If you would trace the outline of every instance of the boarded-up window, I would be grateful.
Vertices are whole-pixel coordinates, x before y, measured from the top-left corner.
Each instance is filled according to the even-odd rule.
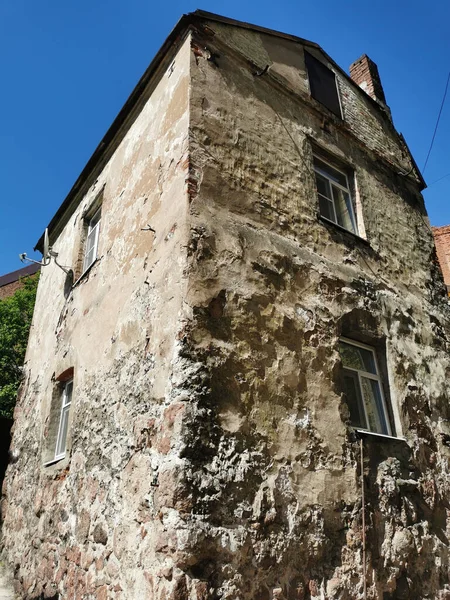
[[[342,118],[340,105],[335,75],[331,70],[305,50],[305,61],[309,79],[311,93],[312,97],[325,106],[337,116]]]

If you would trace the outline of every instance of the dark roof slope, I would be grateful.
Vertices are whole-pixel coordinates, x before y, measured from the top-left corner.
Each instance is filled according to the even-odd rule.
[[[0,287],[4,286],[17,281],[21,278],[31,275],[37,272],[40,268],[40,266],[36,264],[30,264],[30,265],[15,271],[6,274],[0,277]]]

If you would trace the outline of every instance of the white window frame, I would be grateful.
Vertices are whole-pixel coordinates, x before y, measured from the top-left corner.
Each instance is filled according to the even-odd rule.
[[[331,199],[319,193],[316,181],[316,187],[318,196],[323,196],[332,206],[334,219],[331,219],[332,223],[356,235],[359,235],[353,204],[353,199],[348,179],[347,173],[328,160],[318,153],[313,153],[313,158],[314,172],[325,178],[329,182],[331,194]],[[338,222],[335,203],[336,202],[333,193],[333,185],[348,194],[350,201],[349,212],[349,216],[353,226],[353,230],[346,228]],[[327,172],[323,170],[315,163],[317,159],[342,175],[345,179],[347,185],[344,187],[333,179]],[[320,203],[319,206],[319,213],[322,218],[328,221],[331,221],[328,217],[324,216],[320,211]]]
[[[84,247],[85,249],[83,263],[83,273],[86,272],[95,261],[97,257],[100,224],[101,220],[101,207],[100,205],[90,218],[86,219],[87,223],[87,233]],[[96,219],[98,215],[98,219],[94,226],[92,226],[92,222]],[[89,243],[93,238],[93,244],[89,250]]]
[[[379,389],[382,403],[383,415],[388,431],[387,435],[393,437],[390,415],[388,410],[383,388],[377,356],[377,354],[374,348],[367,345],[345,337],[341,337],[338,341],[353,346],[358,347],[370,352],[373,356],[376,374],[353,368],[343,364],[343,369],[357,373],[359,386],[359,391],[362,401],[362,408],[367,426],[369,421],[364,400],[363,389],[361,379],[363,377],[377,382]],[[380,432],[374,431],[370,429],[352,425],[356,430],[368,432],[377,435],[386,435]]]
[[[54,460],[59,460],[65,457],[66,453],[67,436],[68,432],[70,409],[73,391],[73,378],[66,381],[62,390],[61,397],[61,407],[58,431],[55,448],[55,453]],[[63,451],[61,448],[63,445]]]

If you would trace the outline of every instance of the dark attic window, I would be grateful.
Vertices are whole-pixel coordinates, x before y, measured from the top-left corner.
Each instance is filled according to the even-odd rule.
[[[309,53],[305,51],[305,62],[308,73],[310,88],[312,97],[325,106],[338,117],[342,119],[342,116],[335,75],[331,70]]]

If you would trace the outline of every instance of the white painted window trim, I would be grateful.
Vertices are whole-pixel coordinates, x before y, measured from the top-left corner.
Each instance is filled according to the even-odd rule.
[[[55,447],[55,455],[53,460],[45,464],[48,464],[61,459],[65,457],[66,453],[66,448],[68,429],[69,413],[72,399],[73,387],[73,379],[68,379],[64,384],[61,396],[61,408],[58,431]],[[62,439],[63,433],[63,426],[65,417],[67,421],[66,435],[64,440]],[[58,449],[63,441],[64,445],[64,451],[59,453],[58,454]],[[71,387],[70,395],[69,397],[68,390],[69,384]]]
[[[378,382],[382,402],[382,406],[384,414],[384,418],[387,424],[388,434],[382,434],[371,430],[367,428],[355,427],[357,431],[365,432],[388,437],[396,437],[393,434],[385,397],[382,383],[380,375],[380,371],[376,352],[373,347],[367,345],[345,337],[342,337],[338,340],[350,345],[362,348],[372,353],[374,360],[376,375],[372,373],[350,367],[343,365],[343,368],[350,371],[356,372],[358,376],[358,381],[360,388],[360,393],[362,398],[364,397],[362,391],[361,376]],[[365,419],[367,424],[369,423],[366,410],[365,403],[362,401],[362,408],[364,412]]]
[[[313,155],[313,159],[314,171],[323,177],[329,182],[332,198],[328,198],[324,196],[326,199],[332,203],[334,219],[331,222],[356,235],[359,235],[357,221],[356,221],[352,194],[350,188],[347,174],[341,169],[337,167],[321,155],[314,152]],[[355,231],[348,229],[340,224],[337,219],[334,195],[332,185],[347,193],[350,199],[350,220],[352,221]],[[330,176],[327,172],[320,169],[320,167],[316,166],[315,159],[320,161],[339,173],[344,177],[347,184],[347,188],[341,185],[333,179]],[[329,221],[331,220],[320,213],[322,217]],[[323,196],[318,190],[317,189],[317,194]]]
[[[95,261],[97,257],[98,248],[99,232],[101,220],[101,205],[88,220],[87,233],[85,243],[85,249],[83,263],[83,270],[82,274],[84,274]],[[94,242],[90,252],[88,249],[89,245],[89,240],[94,236]],[[91,224],[95,219],[99,215],[98,220],[92,228]],[[91,258],[87,261],[89,254],[91,254]]]

